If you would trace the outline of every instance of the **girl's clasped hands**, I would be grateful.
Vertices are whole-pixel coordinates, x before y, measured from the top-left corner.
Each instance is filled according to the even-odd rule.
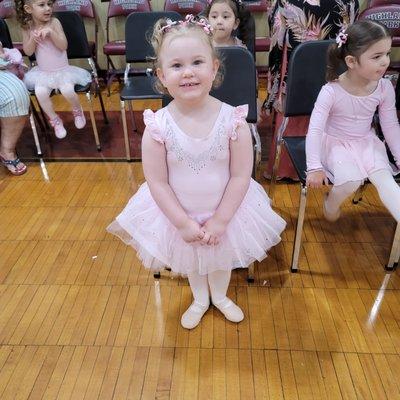
[[[197,242],[202,245],[209,245],[211,246],[218,245],[220,236],[224,233],[226,228],[226,224],[214,217],[211,218],[201,225],[196,221],[188,217],[187,221],[180,227],[178,229],[181,236],[184,241],[188,243],[195,243]]]

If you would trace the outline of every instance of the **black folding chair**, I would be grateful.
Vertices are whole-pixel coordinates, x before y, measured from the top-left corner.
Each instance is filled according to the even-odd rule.
[[[224,102],[233,106],[248,104],[249,108],[248,114],[246,119],[249,125],[252,135],[254,149],[253,170],[253,177],[255,178],[257,167],[261,159],[261,146],[260,137],[256,126],[257,120],[257,98],[256,69],[253,56],[247,49],[240,47],[222,47],[218,49],[224,65],[224,79],[220,87],[211,91],[211,95]],[[254,282],[254,264],[248,269],[248,282]],[[164,107],[173,99],[164,95],[163,102]],[[155,274],[154,277],[159,277],[159,274]]]
[[[162,18],[168,18],[173,21],[177,21],[183,19],[179,13],[170,11],[171,12],[139,12],[131,13],[126,20],[125,29],[125,33],[126,51],[125,55],[127,64],[125,69],[124,80],[124,86],[120,94],[120,102],[126,153],[126,157],[128,161],[131,159],[125,107],[127,100],[132,119],[134,130],[136,130],[131,101],[145,99],[162,99],[162,95],[154,90],[154,77],[152,69],[148,68],[145,74],[136,76],[129,76],[131,67],[131,63],[140,63],[147,62],[151,56],[155,56],[149,40],[154,26],[157,21]]]
[[[103,101],[100,90],[97,71],[91,52],[84,24],[82,17],[78,13],[70,11],[55,12],[55,16],[59,19],[64,31],[68,42],[67,54],[68,60],[77,59],[87,59],[92,77],[92,81],[84,86],[76,85],[74,90],[78,93],[85,93],[90,107],[89,112],[97,149],[99,152],[101,149],[97,127],[94,115],[92,100],[92,87],[94,88],[94,92],[99,98],[104,121],[106,124],[108,121]],[[42,155],[39,139],[35,128],[33,132],[38,154]],[[31,124],[34,129],[34,121],[31,115]],[[35,91],[30,91],[33,96]],[[57,94],[53,90],[52,95]]]
[[[325,78],[326,66],[326,55],[329,45],[334,41],[310,41],[300,45],[292,52],[289,64],[285,103],[284,118],[278,132],[276,154],[269,194],[273,198],[276,181],[276,176],[279,165],[282,144],[284,144],[297,173],[301,187],[298,218],[296,227],[291,265],[291,272],[297,272],[301,241],[306,205],[307,192],[306,181],[306,169],[305,136],[283,137],[289,118],[293,116],[310,116],[321,88],[326,82]],[[400,225],[398,223],[388,263],[386,269],[391,270],[399,259],[400,253]],[[310,64],[309,60],[314,60]]]

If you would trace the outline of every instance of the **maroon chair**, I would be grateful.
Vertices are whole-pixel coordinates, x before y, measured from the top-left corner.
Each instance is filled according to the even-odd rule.
[[[371,7],[366,9],[359,15],[359,19],[368,19],[376,21],[381,23],[387,27],[390,31],[392,35],[392,47],[400,47],[400,1],[395,2],[393,0],[389,2],[385,2],[387,5],[380,5]],[[392,62],[388,68],[396,71],[400,71],[400,62]],[[383,3],[383,1],[374,0],[373,3]]]
[[[114,78],[124,74],[124,70],[118,70],[115,66],[112,60],[112,56],[125,56],[125,39],[120,39],[110,40],[110,19],[118,17],[125,17],[134,12],[147,12],[152,11],[149,0],[126,0],[123,2],[116,0],[110,0],[108,8],[106,26],[106,42],[103,47],[103,52],[106,56],[107,60],[107,86],[109,94],[110,92],[110,86]]]
[[[394,4],[400,4],[400,0],[369,0],[368,3],[368,8],[370,8],[380,6],[384,6]]]
[[[207,4],[207,0],[165,0],[164,11],[173,11],[177,12],[183,16],[190,14],[196,15],[201,13],[205,8]]]
[[[269,0],[257,0],[255,1],[243,1],[247,9],[253,14],[268,13],[271,5]],[[270,47],[270,38],[267,36],[263,37],[255,37],[255,53],[259,52],[261,53],[265,52],[265,53],[269,51]],[[259,75],[259,76],[263,76],[267,74],[267,65],[261,65],[256,67]]]
[[[15,17],[15,5],[14,0],[3,0],[0,4],[0,18],[4,19],[4,20]],[[22,42],[13,42],[13,47],[16,48],[24,55]]]

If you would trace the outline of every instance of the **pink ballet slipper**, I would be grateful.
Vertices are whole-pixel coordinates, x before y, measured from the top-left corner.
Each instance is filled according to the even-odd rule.
[[[58,115],[54,118],[49,120],[50,125],[53,127],[55,134],[56,137],[60,139],[65,138],[67,134],[67,132],[64,127],[61,119]]]
[[[81,129],[86,125],[86,121],[82,108],[76,109],[75,107],[72,111],[74,118],[74,122],[77,129]]]

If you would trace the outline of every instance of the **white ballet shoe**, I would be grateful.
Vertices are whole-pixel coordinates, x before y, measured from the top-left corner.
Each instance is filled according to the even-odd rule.
[[[328,211],[326,207],[326,203],[328,195],[329,194],[325,194],[324,196],[323,207],[323,214],[326,220],[330,222],[336,222],[340,217],[341,213],[340,209],[336,210],[338,211],[334,213]]]
[[[185,312],[182,316],[181,319],[181,324],[184,328],[188,329],[192,329],[196,327],[200,322],[203,316],[209,308],[209,304],[207,305],[203,305],[195,301],[194,301]]]
[[[217,303],[213,303],[214,305],[229,321],[238,323],[244,319],[244,315],[242,311],[239,306],[236,305],[233,301],[226,297],[225,298],[225,299]]]

